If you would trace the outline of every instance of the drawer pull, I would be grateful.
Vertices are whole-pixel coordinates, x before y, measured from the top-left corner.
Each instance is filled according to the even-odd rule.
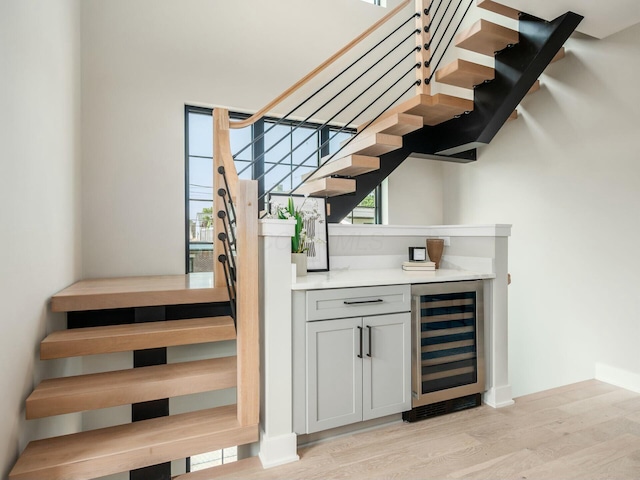
[[[350,301],[344,301],[343,303],[346,305],[355,305],[362,304],[381,303],[385,301],[382,299],[374,299],[372,300]]]

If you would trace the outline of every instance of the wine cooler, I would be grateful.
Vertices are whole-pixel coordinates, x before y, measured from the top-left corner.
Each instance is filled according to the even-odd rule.
[[[405,419],[409,421],[480,405],[480,393],[485,391],[484,331],[483,308],[483,281],[472,281],[420,284],[412,286],[412,411],[405,414]]]

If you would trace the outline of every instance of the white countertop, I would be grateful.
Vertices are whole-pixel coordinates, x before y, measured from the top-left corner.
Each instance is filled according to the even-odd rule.
[[[297,277],[291,287],[292,290],[309,290],[353,287],[404,284],[413,284],[470,280],[495,278],[495,274],[489,273],[481,273],[459,270],[441,269],[431,272],[407,272],[398,267],[390,269],[364,269],[360,270],[342,269],[332,270],[328,272],[313,272],[301,277]]]

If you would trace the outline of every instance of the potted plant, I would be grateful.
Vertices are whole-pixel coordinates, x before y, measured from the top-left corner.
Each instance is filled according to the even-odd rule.
[[[316,201],[311,201],[307,203],[309,197],[305,197],[304,201],[300,206],[296,208],[293,198],[289,197],[286,205],[281,205],[271,200],[271,213],[280,219],[293,219],[296,221],[294,234],[291,238],[291,247],[292,261],[296,266],[296,272],[297,276],[302,276],[307,274],[307,252],[310,244],[316,240],[315,238],[308,236],[305,226],[305,222],[314,221],[320,216]]]

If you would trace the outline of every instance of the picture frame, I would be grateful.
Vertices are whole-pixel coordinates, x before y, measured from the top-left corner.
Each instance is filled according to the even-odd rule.
[[[409,247],[409,261],[426,261],[427,259],[427,251],[426,247]]]
[[[268,204],[269,213],[273,215],[278,215],[274,203],[285,207],[288,203],[289,197],[293,199],[295,210],[306,207],[310,208],[314,207],[308,202],[315,202],[320,216],[314,220],[306,219],[304,228],[307,230],[309,237],[314,237],[314,241],[305,242],[305,246],[307,255],[307,272],[324,272],[329,271],[329,250],[328,235],[327,212],[327,203],[325,197],[320,197],[308,196],[284,193],[270,193]]]

